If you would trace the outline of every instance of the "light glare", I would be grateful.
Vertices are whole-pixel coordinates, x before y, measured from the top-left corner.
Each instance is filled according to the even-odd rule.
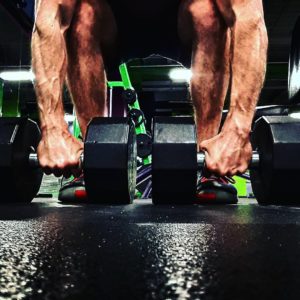
[[[190,81],[192,77],[192,71],[190,69],[176,68],[172,70],[171,70],[169,74],[170,79],[174,81],[177,81],[190,82]]]
[[[289,116],[296,119],[300,119],[300,112],[293,112],[295,113],[291,113]]]
[[[5,81],[17,82],[18,81],[34,81],[35,76],[34,75],[31,69],[27,71],[5,71],[0,73],[0,78]]]

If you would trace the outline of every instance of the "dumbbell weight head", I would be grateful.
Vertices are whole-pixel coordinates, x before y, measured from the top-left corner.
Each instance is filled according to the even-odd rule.
[[[94,118],[88,126],[84,148],[84,155],[83,168],[86,187],[89,200],[99,203],[120,204],[128,204],[132,202],[134,197],[136,184],[136,172],[137,156],[136,137],[133,123],[127,118]]]
[[[30,167],[28,158],[29,158],[30,153],[35,153],[40,139],[40,131],[38,125],[28,118],[8,118],[2,117],[0,121],[0,191],[1,189],[0,203],[15,202],[30,202],[35,197],[39,190],[42,181],[43,173],[41,169]]]
[[[252,141],[253,149],[259,153],[260,163],[258,168],[250,169],[250,173],[253,192],[257,200],[261,204],[300,204],[300,198],[299,186],[300,178],[300,121],[288,116],[270,116],[260,118],[255,124],[252,136]]]
[[[193,118],[185,117],[155,117],[153,124],[152,167],[152,185],[153,189],[152,193],[153,203],[158,204],[165,204],[170,203],[185,204],[191,203],[195,200],[197,175],[197,151],[196,130]]]

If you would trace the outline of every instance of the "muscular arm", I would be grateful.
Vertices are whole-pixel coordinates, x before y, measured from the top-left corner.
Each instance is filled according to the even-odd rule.
[[[252,149],[250,143],[249,136],[256,105],[262,88],[265,74],[268,40],[264,21],[262,0],[216,0],[220,11],[231,31],[231,94],[230,109],[227,118],[219,135],[212,139],[202,143],[201,146],[207,153],[207,165],[210,170],[221,175],[232,175],[245,172],[252,155]]]
[[[33,70],[36,77],[35,86],[38,104],[42,134],[42,140],[38,149],[39,159],[41,165],[47,173],[53,173],[58,176],[62,174],[66,168],[76,167],[78,163],[78,155],[82,148],[73,138],[68,131],[67,125],[64,120],[64,112],[62,98],[62,90],[66,75],[67,63],[67,55],[65,39],[65,33],[70,24],[75,6],[76,0],[66,0],[62,1],[54,0],[36,0],[36,20],[32,37],[32,60]]]
[[[262,5],[261,1],[232,0],[231,7],[227,7],[229,18],[233,18],[233,26],[231,30],[232,38],[231,63],[232,77],[231,96],[230,109],[223,130],[233,129],[249,134],[256,106],[263,84],[265,75],[268,43]]]
[[[41,126],[42,130],[50,130],[58,127],[63,128],[65,127],[63,106],[62,101],[62,89],[64,82],[66,71],[66,62],[67,62],[65,41],[60,26],[59,7],[52,1],[38,1],[36,9],[36,21],[32,37],[32,64],[36,79],[35,83]]]

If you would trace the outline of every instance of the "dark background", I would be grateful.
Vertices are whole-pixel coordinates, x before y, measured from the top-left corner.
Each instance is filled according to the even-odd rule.
[[[286,102],[287,78],[288,63],[291,35],[293,27],[297,18],[300,14],[300,4],[299,0],[264,0],[265,15],[269,36],[269,43],[270,41],[268,60],[269,64],[268,69],[268,74],[264,89],[261,96],[260,104],[269,104],[282,103]],[[23,66],[30,65],[30,39],[34,10],[34,0],[0,0],[0,71],[12,66]]]

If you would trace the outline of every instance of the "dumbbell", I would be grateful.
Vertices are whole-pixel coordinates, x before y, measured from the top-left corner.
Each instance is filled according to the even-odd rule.
[[[254,150],[249,168],[252,186],[255,195],[259,204],[281,204],[300,203],[300,193],[298,186],[300,179],[300,121],[287,116],[277,117],[261,117],[255,124],[251,137]],[[152,195],[154,204],[171,204],[176,203],[181,204],[194,203],[196,192],[197,172],[204,167],[205,157],[204,153],[197,153],[197,146],[196,129],[193,118],[179,117],[156,117],[153,122],[152,168]]]
[[[84,153],[81,158],[85,181],[88,199],[94,202],[117,204],[126,204],[131,203],[134,197],[136,181],[136,137],[133,123],[127,118],[95,118],[89,124],[84,145]],[[0,177],[1,198],[0,203],[7,202],[30,202],[36,195],[40,187],[43,173],[39,166],[38,158],[36,152],[37,147],[40,140],[40,131],[38,125],[28,118],[0,118],[0,166],[1,170]]]

